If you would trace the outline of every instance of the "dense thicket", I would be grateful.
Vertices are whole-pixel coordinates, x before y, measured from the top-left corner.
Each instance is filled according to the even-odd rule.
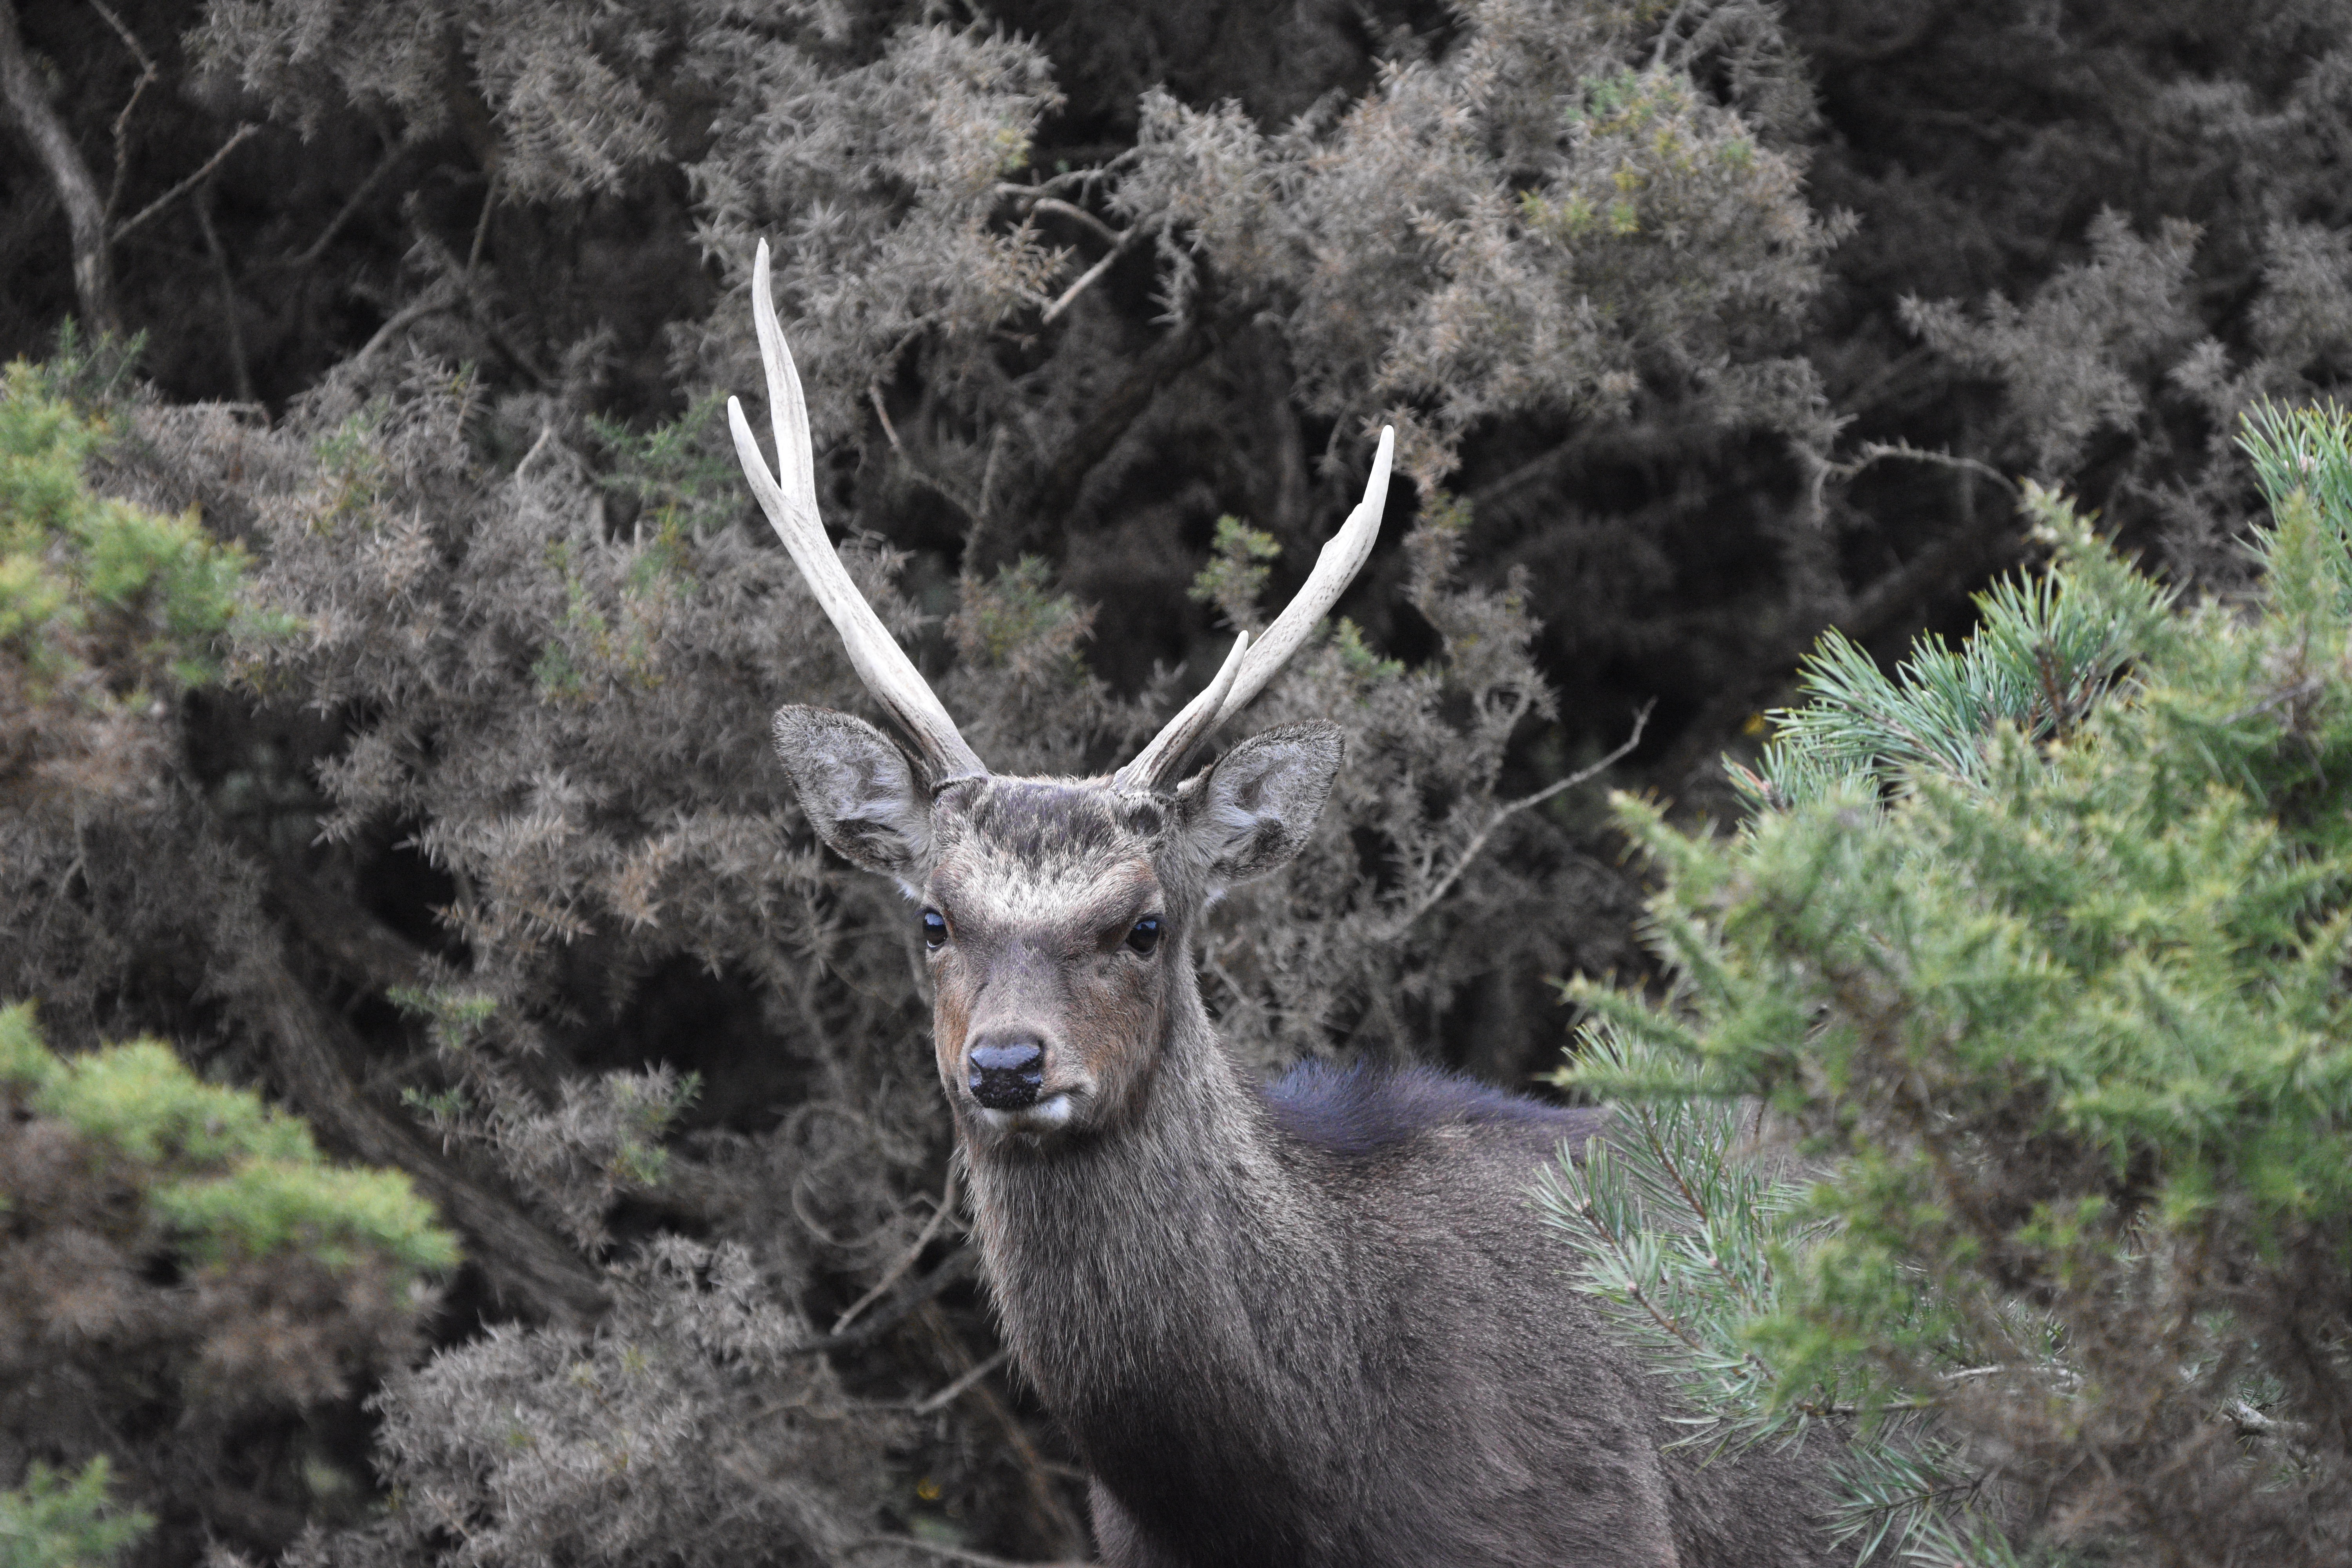
[[[1550,1065],[1562,1034],[1545,976],[1642,968],[1633,877],[1589,803],[1512,808],[1652,721],[1617,775],[1698,816],[1740,809],[1719,767],[1827,625],[1877,650],[1969,616],[1964,592],[2019,551],[2018,522],[1987,470],[2067,484],[2192,589],[2240,590],[2255,489],[2230,437],[2247,405],[2335,386],[2352,350],[2350,6],[1543,0],[1355,6],[808,4],[656,0],[559,9],[503,0],[45,0],[0,12],[0,353],[47,362],[8,394],[64,400],[105,437],[68,453],[100,493],[242,548],[248,614],[190,627],[212,662],[171,666],[95,601],[1,665],[0,1000],[33,998],[57,1047],[162,1034],[208,1073],[267,1085],[339,1152],[407,1171],[466,1241],[437,1358],[382,1389],[380,1475],[348,1404],[284,1416],[277,1496],[390,1485],[375,1531],[303,1547],[333,1559],[887,1561],[901,1538],[1075,1554],[1076,1489],[1016,1386],[988,1376],[934,1404],[994,1351],[962,1254],[903,910],[818,855],[761,739],[780,701],[864,706],[845,661],[744,501],[713,399],[758,385],[743,292],[753,240],[766,236],[814,413],[828,520],[980,752],[998,768],[1098,768],[1156,728],[1231,635],[1287,593],[1360,482],[1373,424],[1405,435],[1390,533],[1332,633],[1253,714],[1340,718],[1354,761],[1315,848],[1279,885],[1229,902],[1209,958],[1212,1001],[1246,1055],[1433,1055],[1510,1083]],[[240,1552],[282,1552],[304,1510],[261,1513],[194,1479],[173,1504]],[[76,584],[77,535],[9,514],[0,528]]]

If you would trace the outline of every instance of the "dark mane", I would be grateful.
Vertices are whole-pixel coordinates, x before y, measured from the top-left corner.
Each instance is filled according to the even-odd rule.
[[[1259,1091],[1278,1129],[1301,1142],[1342,1156],[1365,1156],[1403,1144],[1430,1129],[1451,1124],[1504,1126],[1522,1130],[1532,1138],[1575,1139],[1601,1133],[1601,1112],[1549,1105],[1459,1075],[1417,1065],[1391,1068],[1359,1063],[1343,1066],[1307,1060]]]

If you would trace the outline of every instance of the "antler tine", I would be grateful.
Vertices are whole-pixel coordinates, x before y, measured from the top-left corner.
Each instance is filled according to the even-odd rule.
[[[1273,625],[1252,643],[1244,633],[1214,682],[1181,711],[1114,779],[1120,787],[1160,787],[1182,763],[1187,752],[1265,687],[1340,596],[1368,558],[1380,529],[1392,463],[1394,438],[1392,426],[1383,426],[1363,498],[1321,552],[1307,583]]]
[[[737,398],[728,398],[730,425],[743,469],[772,525],[833,625],[865,685],[921,750],[935,773],[933,784],[987,773],[923,678],[849,577],[825,531],[817,510],[811,437],[803,389],[772,302],[770,249],[763,238],[756,251],[752,292],[753,316],[765,373],[778,463],[778,476],[772,476]]]
[[[1114,789],[1151,788],[1162,782],[1161,775],[1181,766],[1185,754],[1214,727],[1252,645],[1248,632],[1239,633],[1235,643],[1215,677],[1139,754],[1112,776]]]
[[[1257,695],[1302,644],[1347,588],[1368,558],[1381,526],[1391,473],[1394,442],[1393,426],[1383,426],[1363,497],[1339,531],[1323,547],[1308,579],[1275,623],[1258,637],[1216,717],[1219,723],[1231,717]]]

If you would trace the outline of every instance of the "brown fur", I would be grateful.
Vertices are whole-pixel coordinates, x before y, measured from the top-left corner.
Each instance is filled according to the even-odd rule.
[[[1122,794],[1099,782],[979,779],[877,803],[883,737],[839,716],[787,720],[777,730],[796,782],[849,781],[809,813],[845,854],[898,879],[948,922],[933,957],[936,1051],[969,1167],[981,1244],[1006,1331],[1025,1373],[1069,1428],[1094,1475],[1093,1505],[1104,1561],[1129,1568],[1286,1568],[1574,1564],[1603,1568],[1793,1568],[1832,1561],[1813,1524],[1818,1466],[1795,1457],[1757,1455],[1705,1467],[1675,1451],[1670,1399],[1603,1335],[1593,1305],[1569,1284],[1570,1258],[1531,1218],[1524,1196],[1538,1163],[1598,1130],[1594,1113],[1560,1111],[1438,1074],[1302,1074],[1267,1089],[1249,1082],[1223,1050],[1202,1007],[1192,959],[1193,927],[1216,889],[1287,862],[1312,825],[1339,760],[1335,731],[1302,725],[1253,738],[1172,797]],[[1036,1107],[992,1110],[970,1091],[971,1050],[1011,1039],[1044,1047]],[[1161,921],[1154,952],[1129,945],[1136,920]]]

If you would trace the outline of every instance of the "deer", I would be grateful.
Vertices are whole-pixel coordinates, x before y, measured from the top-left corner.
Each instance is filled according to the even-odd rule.
[[[1600,1111],[1556,1107],[1424,1068],[1381,1071],[1309,1066],[1256,1083],[1228,1056],[1206,1011],[1193,962],[1204,913],[1225,889],[1279,870],[1305,846],[1344,762],[1342,731],[1328,722],[1287,724],[1250,736],[1194,773],[1186,766],[1306,640],[1369,556],[1384,509],[1395,437],[1383,428],[1361,501],[1321,552],[1304,587],[1258,638],[1242,632],[1213,678],[1131,761],[1101,778],[1012,777],[990,773],[843,567],[820,520],[804,395],[773,308],[765,241],[754,257],[751,299],[779,466],[772,475],[738,399],[729,399],[730,426],[751,490],[900,741],[856,716],[795,704],[773,715],[773,745],[814,834],[853,865],[893,880],[917,910],[932,999],[934,1058],[951,1114],[985,1279],[1013,1356],[1083,1458],[1099,1557],[1118,1568],[1786,1568],[1826,1563],[1817,1461],[1780,1452],[1702,1461],[1676,1447],[1675,1405],[1606,1333],[1595,1303],[1571,1287],[1570,1259],[1533,1220],[1525,1197],[1540,1163],[1604,1131]]]

